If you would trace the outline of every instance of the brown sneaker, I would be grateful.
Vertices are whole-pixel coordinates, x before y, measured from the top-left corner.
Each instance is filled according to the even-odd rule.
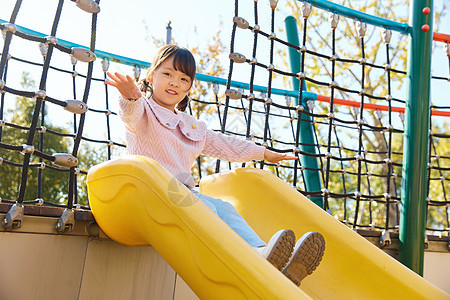
[[[260,248],[256,250],[281,272],[288,262],[295,244],[295,235],[293,231],[288,229],[283,229],[274,234],[266,246]]]
[[[297,242],[294,248],[292,258],[282,272],[284,274],[292,281],[299,286],[302,280],[313,272],[319,265],[325,250],[325,241],[322,235],[318,232],[308,232],[301,237]]]

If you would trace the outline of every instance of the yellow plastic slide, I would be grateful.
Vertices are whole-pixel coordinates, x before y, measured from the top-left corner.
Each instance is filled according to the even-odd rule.
[[[322,263],[315,272],[304,280],[299,288],[267,262],[184,186],[154,160],[141,156],[128,156],[103,163],[91,169],[88,174],[88,185],[91,208],[98,223],[104,232],[117,242],[130,246],[152,245],[194,291],[202,299],[387,299],[449,299],[449,295],[442,291],[408,269],[336,220],[274,175],[260,169],[244,168],[203,179],[200,186],[201,193],[231,202],[261,237],[267,241],[273,233],[284,228],[292,228],[298,237],[309,231],[319,231],[325,236],[326,248]]]

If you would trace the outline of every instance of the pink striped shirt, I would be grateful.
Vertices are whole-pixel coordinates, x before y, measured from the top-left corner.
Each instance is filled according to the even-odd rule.
[[[130,101],[119,96],[119,103],[120,107],[119,114],[124,123],[126,128],[127,150],[128,154],[143,155],[151,158],[157,161],[183,183],[190,187],[194,187],[195,183],[191,175],[191,168],[196,158],[202,154],[228,161],[237,162],[246,162],[252,160],[263,160],[265,148],[248,141],[239,139],[207,129],[206,124],[190,115],[179,111],[174,112],[157,104],[153,99],[142,97],[136,101]]]

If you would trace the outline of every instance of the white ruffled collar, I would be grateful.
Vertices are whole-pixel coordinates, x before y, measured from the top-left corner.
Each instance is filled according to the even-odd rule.
[[[193,141],[198,141],[202,140],[207,131],[206,124],[203,122],[198,120],[192,116],[185,113],[178,111],[175,107],[175,112],[171,111],[168,109],[159,105],[151,98],[146,99],[149,106],[156,118],[162,126],[168,129],[173,130],[178,126],[185,137]]]

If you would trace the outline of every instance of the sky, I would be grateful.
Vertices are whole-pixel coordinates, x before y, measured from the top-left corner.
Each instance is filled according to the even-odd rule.
[[[167,22],[171,20],[172,36],[179,45],[188,47],[205,45],[219,30],[224,44],[229,46],[234,10],[234,0],[224,1],[198,0],[187,1],[175,0],[168,1],[130,0],[126,1],[110,0],[100,0],[101,11],[98,15],[96,43],[96,49],[149,62],[155,51],[152,37],[165,40]],[[56,37],[76,43],[88,46],[90,41],[91,15],[82,11],[71,1],[65,0]],[[58,0],[23,0],[17,19],[16,24],[44,33],[50,32]],[[47,86],[48,94],[61,99],[68,98],[71,93],[71,80],[60,81],[59,74],[50,72]],[[39,62],[43,61],[38,48],[21,42],[19,38],[14,38],[14,43],[10,49],[12,55]],[[433,58],[432,73],[441,76],[449,76],[448,61],[441,46],[437,46]],[[450,84],[440,82],[432,88],[433,102],[440,105],[448,105],[448,96],[450,92]],[[263,18],[270,15],[269,1],[259,0],[261,30],[270,32],[269,18]],[[253,20],[253,0],[241,0],[239,6],[239,14],[249,21]],[[0,19],[8,21],[16,0],[1,0],[0,9]],[[28,66],[19,65],[8,72],[8,85],[19,84],[21,72]],[[53,64],[66,69],[71,69],[70,59],[65,55],[55,50]],[[284,28],[283,20],[288,14],[287,9],[282,6],[284,1],[280,0],[277,14],[276,25]],[[93,89],[89,106],[94,107],[100,104],[102,96]],[[450,16],[447,15],[440,29],[441,33],[450,34]],[[240,46],[244,48],[244,52],[251,53],[252,41],[239,40]],[[131,66],[115,66],[120,72],[132,74]],[[235,72],[232,79],[245,81],[248,75]],[[260,42],[259,49],[266,52],[268,43]],[[84,86],[80,82],[77,93],[81,99]],[[69,114],[57,113],[62,120],[71,119]],[[94,76],[101,78],[103,75],[99,67],[94,72]],[[435,5],[439,8],[444,0],[435,0]],[[274,87],[283,88],[282,81],[277,81]],[[223,66],[228,66],[228,57],[224,55]],[[79,73],[83,73],[86,67],[81,65]],[[39,80],[39,68],[34,77]],[[286,39],[283,34],[280,38]]]
[[[187,47],[192,46],[205,45],[219,30],[225,45],[229,45],[232,21],[234,14],[234,0],[225,1],[194,0],[190,1],[171,0],[169,6],[163,1],[133,0],[124,1],[112,0],[100,0],[101,11],[98,17],[96,43],[97,49],[145,61],[151,61],[155,48],[152,41],[152,37],[166,39],[166,24],[170,19],[174,39],[179,44]],[[80,11],[73,2],[65,0],[61,18],[56,36],[60,38],[84,45],[89,45],[90,33],[90,14]],[[58,1],[54,0],[23,0],[16,22],[19,25],[44,33],[49,33]],[[270,16],[269,1],[260,0],[258,5],[260,12],[260,26],[266,32],[270,32],[269,18],[263,18],[264,14]],[[253,20],[253,0],[242,0],[239,4],[239,15],[250,21]],[[16,0],[1,0],[0,19],[8,21]],[[276,25],[282,28],[284,19],[289,13],[280,0],[278,7]],[[446,60],[442,49],[435,49],[437,61],[434,68],[439,73]],[[450,34],[450,11],[441,25],[440,32]],[[435,7],[441,7],[444,0],[435,0]],[[443,74],[448,74],[448,70],[444,69]],[[250,47],[252,43],[249,41],[246,46]],[[224,61],[225,67],[229,63]]]

